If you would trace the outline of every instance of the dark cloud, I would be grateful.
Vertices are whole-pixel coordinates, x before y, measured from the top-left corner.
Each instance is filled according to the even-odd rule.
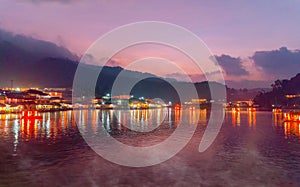
[[[245,75],[249,75],[249,72],[242,67],[242,60],[239,58],[232,57],[228,55],[222,55],[220,56],[215,56],[217,61],[218,61],[219,65],[224,69],[227,75],[233,75],[238,76]]]
[[[18,34],[15,34],[4,30],[0,28],[0,42],[7,42],[25,51],[41,58],[44,57],[52,57],[67,58],[73,60],[78,60],[78,57],[67,49],[67,48],[60,46],[57,45],[51,42],[41,40],[33,38],[32,37]]]
[[[291,77],[300,72],[300,51],[298,50],[292,51],[294,50],[290,50],[285,47],[281,47],[281,48],[277,50],[267,51],[258,51],[251,57],[257,66],[261,67],[264,72],[269,75],[277,79],[287,78]]]

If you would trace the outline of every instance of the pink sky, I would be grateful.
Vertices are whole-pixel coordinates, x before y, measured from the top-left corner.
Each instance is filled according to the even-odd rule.
[[[227,54],[234,57],[241,57],[243,60],[243,66],[250,72],[250,75],[242,76],[243,79],[254,80],[260,80],[267,79],[268,76],[261,73],[259,68],[254,66],[248,57],[258,50],[272,50],[285,46],[291,49],[300,49],[300,26],[299,22],[300,12],[300,1],[294,0],[281,1],[277,0],[272,0],[261,1],[259,0],[249,1],[143,1],[131,0],[127,1],[105,0],[101,1],[83,0],[56,0],[52,1],[48,0],[0,0],[0,28],[10,31],[27,35],[44,40],[50,41],[66,47],[78,55],[82,55],[91,44],[102,35],[119,26],[130,23],[140,21],[164,21],[182,26],[190,30],[200,37],[208,46],[214,54],[218,55]],[[226,76],[227,79],[236,79],[236,76]],[[166,50],[165,54],[169,54],[170,51]]]

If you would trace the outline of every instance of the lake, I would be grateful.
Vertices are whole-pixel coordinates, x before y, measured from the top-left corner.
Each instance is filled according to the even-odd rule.
[[[0,186],[136,186],[246,186],[300,186],[300,123],[283,122],[281,113],[256,111],[252,112],[243,111],[239,112],[226,111],[224,122],[217,137],[211,146],[203,154],[198,151],[200,141],[205,130],[210,112],[205,110],[176,110],[175,109],[132,110],[127,112],[115,110],[88,110],[66,111],[47,113],[41,113],[43,119],[22,119],[16,114],[0,114]],[[196,131],[190,141],[178,154],[166,161],[156,165],[144,167],[132,167],[122,166],[108,161],[96,153],[86,142],[81,133],[96,136],[105,129],[106,133],[118,141],[131,146],[142,147],[155,145],[167,139],[180,125],[195,127]],[[136,158],[127,155],[120,151],[118,156],[127,156],[133,163]]]

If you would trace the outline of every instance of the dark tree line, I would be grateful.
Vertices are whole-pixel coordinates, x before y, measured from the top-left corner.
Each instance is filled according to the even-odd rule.
[[[300,97],[288,98],[287,95],[296,95],[300,94],[300,73],[294,77],[289,80],[277,80],[271,85],[272,87],[272,91],[268,92],[260,92],[254,99],[254,103],[259,105],[262,107],[270,108],[275,106],[276,107],[299,107],[300,105]]]

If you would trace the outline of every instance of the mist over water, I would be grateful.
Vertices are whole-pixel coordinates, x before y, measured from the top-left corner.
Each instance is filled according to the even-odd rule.
[[[281,115],[268,112],[226,112],[225,119],[221,130],[211,147],[205,153],[199,153],[198,149],[200,141],[205,129],[209,115],[209,111],[203,110],[192,110],[154,109],[152,110],[132,110],[126,115],[122,115],[122,111],[102,110],[89,110],[67,111],[42,114],[43,119],[26,120],[15,114],[0,115],[0,186],[21,186],[25,185],[36,186],[99,186],[118,185],[151,186],[160,185],[169,186],[178,185],[183,186],[208,185],[237,186],[244,185],[255,186],[260,185],[300,186],[300,132],[299,123],[286,123],[282,121]],[[160,164],[152,166],[139,168],[124,167],[110,162],[97,155],[87,144],[82,137],[79,131],[96,136],[105,128],[107,133],[124,144],[135,146],[151,146],[163,141],[171,135],[178,125],[180,113],[184,119],[182,125],[197,125],[197,130],[188,145],[180,152],[172,158]],[[77,125],[75,121],[76,117],[81,123]],[[120,151],[120,155],[128,156]]]

